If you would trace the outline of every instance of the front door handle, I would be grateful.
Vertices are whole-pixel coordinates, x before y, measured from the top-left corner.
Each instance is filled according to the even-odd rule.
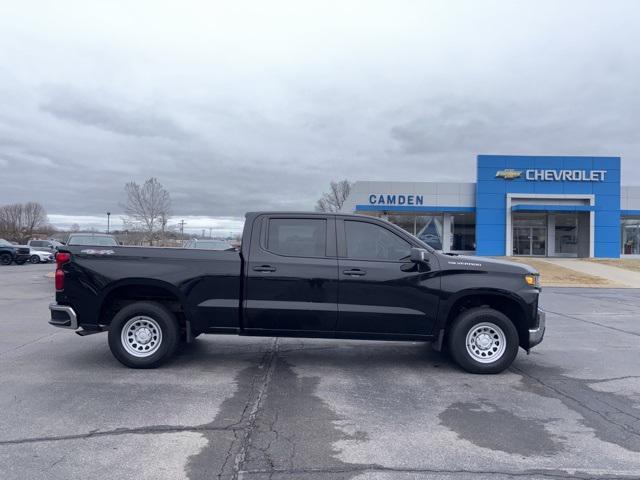
[[[344,276],[345,275],[352,276],[362,276],[366,275],[366,271],[361,269],[355,268],[353,269],[348,269],[343,271]]]
[[[275,272],[276,270],[276,268],[270,265],[260,265],[262,266],[257,266],[253,267],[253,270],[257,272]]]

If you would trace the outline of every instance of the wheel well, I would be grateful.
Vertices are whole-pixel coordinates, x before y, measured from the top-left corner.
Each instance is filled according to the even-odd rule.
[[[186,317],[179,299],[171,290],[159,286],[149,285],[124,285],[116,288],[107,294],[101,306],[100,315],[100,323],[107,326],[117,311],[127,305],[139,301],[151,301],[159,303],[163,305],[175,314],[182,328],[186,323]]]
[[[515,326],[518,332],[520,345],[523,345],[527,338],[528,330],[526,322],[526,313],[518,302],[502,295],[483,294],[481,295],[471,295],[463,297],[457,300],[451,308],[448,315],[445,329],[445,335],[451,324],[459,314],[468,309],[485,306],[496,310],[502,313],[510,319]]]

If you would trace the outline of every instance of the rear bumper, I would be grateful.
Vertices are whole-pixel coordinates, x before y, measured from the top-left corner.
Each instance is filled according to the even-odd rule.
[[[537,313],[538,319],[538,324],[537,328],[533,329],[529,329],[529,348],[532,348],[542,342],[544,335],[546,327],[546,313],[539,308]]]
[[[56,304],[49,304],[50,314],[50,319],[48,323],[53,326],[74,330],[78,329],[78,322],[76,314],[72,307]]]

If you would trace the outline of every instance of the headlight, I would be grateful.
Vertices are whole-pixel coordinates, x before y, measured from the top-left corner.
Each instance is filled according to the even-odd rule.
[[[532,286],[538,288],[540,288],[540,275],[538,274],[526,274],[525,277],[525,281],[527,285]]]

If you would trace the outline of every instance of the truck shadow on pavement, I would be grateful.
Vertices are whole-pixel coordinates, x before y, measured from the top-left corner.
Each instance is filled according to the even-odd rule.
[[[373,366],[380,366],[438,368],[461,371],[446,354],[434,351],[428,342],[346,341],[342,340],[325,340],[307,339],[303,340],[278,338],[278,354],[290,356],[294,355],[299,359],[312,364],[335,366]],[[169,364],[174,368],[196,365],[206,369],[206,364],[215,365],[216,361],[224,360],[230,357],[234,359],[242,358],[250,359],[267,351],[269,343],[250,343],[230,342],[220,337],[213,337],[203,340],[198,339],[194,344],[184,346]]]

